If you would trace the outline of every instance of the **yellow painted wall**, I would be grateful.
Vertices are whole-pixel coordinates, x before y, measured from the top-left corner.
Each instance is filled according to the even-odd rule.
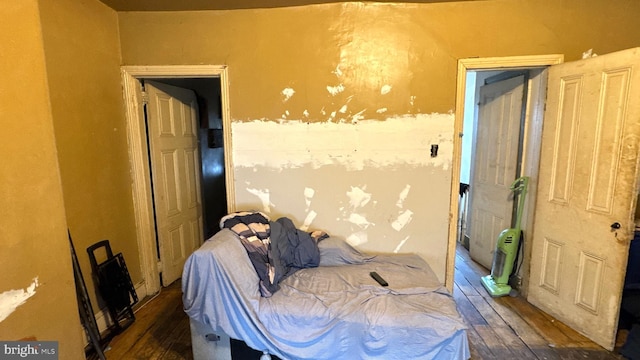
[[[632,0],[584,0],[577,6],[574,2],[549,0],[489,0],[482,1],[416,4],[345,3],[270,9],[186,12],[119,12],[123,64],[127,65],[166,64],[229,64],[231,110],[232,120],[280,119],[284,109],[280,92],[285,87],[296,88],[296,97],[286,105],[289,112],[299,117],[306,108],[310,113],[310,122],[327,120],[320,112],[323,107],[327,113],[331,112],[326,86],[338,85],[334,71],[339,64],[343,75],[341,80],[346,90],[334,103],[341,105],[348,96],[355,95],[350,104],[355,108],[377,109],[380,98],[379,88],[386,83],[394,83],[393,104],[387,106],[390,114],[403,114],[407,112],[444,113],[454,109],[456,63],[459,58],[563,53],[567,61],[578,59],[589,48],[601,54],[636,46],[640,38],[640,27],[635,25],[640,3]],[[413,107],[408,103],[409,96],[416,96]]]
[[[41,340],[59,341],[60,359],[83,359],[83,332],[79,321],[67,233],[67,228],[54,134],[52,113],[50,108],[38,5],[37,0],[1,0],[0,6],[0,70],[2,77],[0,84],[0,159],[0,245],[0,313],[8,316],[0,322],[0,340],[15,340],[31,337]],[[18,290],[22,294],[31,290],[34,294],[13,310],[6,296],[10,290]],[[37,277],[37,286],[29,287],[34,281]]]
[[[122,90],[120,80],[120,56],[117,13],[98,1],[57,0],[40,2],[47,74],[68,226],[72,235],[94,308],[105,305],[97,302],[88,255],[85,248],[103,239],[109,240],[114,253],[122,252],[134,283],[142,281],[135,228],[126,133],[123,111]]]

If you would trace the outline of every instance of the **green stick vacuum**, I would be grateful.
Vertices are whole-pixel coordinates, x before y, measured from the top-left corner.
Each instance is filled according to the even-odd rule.
[[[525,176],[515,179],[510,188],[514,193],[519,192],[518,204],[515,227],[503,230],[498,237],[493,259],[491,274],[481,278],[482,284],[492,297],[499,297],[509,294],[512,288],[508,285],[509,279],[513,269],[515,259],[518,253],[521,234],[521,220],[529,178]]]

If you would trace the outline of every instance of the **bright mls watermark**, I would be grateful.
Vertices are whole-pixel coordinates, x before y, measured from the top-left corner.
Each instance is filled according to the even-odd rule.
[[[31,360],[58,360],[58,341],[0,341],[0,360],[28,359]]]

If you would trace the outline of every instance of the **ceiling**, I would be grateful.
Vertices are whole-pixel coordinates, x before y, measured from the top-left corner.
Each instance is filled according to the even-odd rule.
[[[238,9],[269,8],[306,5],[314,4],[337,3],[342,1],[320,0],[178,0],[99,0],[111,8],[117,11],[180,11],[203,10],[227,10]],[[415,0],[413,1],[402,1],[405,3],[433,3],[463,1],[473,1],[471,0]],[[397,1],[389,1],[383,0],[373,2],[388,3],[392,3]]]

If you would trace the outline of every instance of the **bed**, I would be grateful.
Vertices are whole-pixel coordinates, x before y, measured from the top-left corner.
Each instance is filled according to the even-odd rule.
[[[450,293],[440,283],[426,262],[418,255],[370,255],[361,253],[339,238],[329,237],[317,243],[320,256],[320,266],[298,270],[280,281],[278,290],[269,297],[262,297],[259,284],[260,279],[237,234],[228,229],[222,229],[191,255],[185,264],[182,281],[184,309],[190,319],[193,352],[195,359],[231,359],[229,338],[243,340],[249,347],[264,352],[262,359],[271,354],[283,359],[439,359],[466,359],[470,357],[465,324]],[[388,286],[382,286],[369,275],[375,271],[388,282]]]

